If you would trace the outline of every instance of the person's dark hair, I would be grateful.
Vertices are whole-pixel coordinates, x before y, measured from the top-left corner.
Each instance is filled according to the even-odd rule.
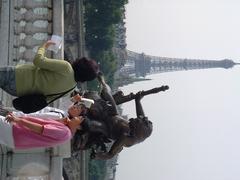
[[[145,138],[147,138],[152,134],[153,126],[151,121],[149,121],[145,116],[146,119],[144,121],[145,126],[143,126],[143,129]]]
[[[79,59],[77,59],[72,63],[72,67],[74,71],[74,77],[76,82],[81,82],[90,81],[96,78],[99,71],[99,67],[97,63],[94,60],[86,58],[87,57],[83,57]]]
[[[129,122],[130,132],[130,136],[132,136],[138,139],[139,142],[141,142],[145,140],[147,138],[152,134],[153,126],[151,121],[149,121],[147,117],[142,117],[141,120],[142,123],[140,123],[135,127],[134,126],[131,122],[131,121],[135,119],[133,118],[129,119],[130,123]],[[132,128],[135,128],[137,128],[141,133],[135,134],[131,134],[133,133]]]

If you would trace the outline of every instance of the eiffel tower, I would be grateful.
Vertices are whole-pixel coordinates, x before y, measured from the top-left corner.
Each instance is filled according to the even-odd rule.
[[[143,53],[138,53],[131,51],[127,50],[127,60],[125,66],[119,71],[129,74],[135,74],[137,77],[142,76],[140,77],[145,77],[146,75],[160,73],[168,72],[173,71],[182,71],[198,69],[220,68],[224,68],[227,69],[231,68],[240,63],[236,63],[233,61],[229,59],[217,60],[212,60],[190,59],[172,58],[164,57],[160,57],[156,56],[146,55]]]

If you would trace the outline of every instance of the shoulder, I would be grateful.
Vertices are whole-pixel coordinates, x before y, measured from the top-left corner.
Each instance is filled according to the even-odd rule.
[[[72,65],[67,61],[66,60],[62,60],[62,63],[63,61],[66,67],[66,69],[67,67],[69,71],[73,71]]]
[[[63,71],[66,73],[73,73],[73,69],[72,66],[68,61],[64,60],[56,60],[59,62],[59,66],[60,65],[63,67]]]

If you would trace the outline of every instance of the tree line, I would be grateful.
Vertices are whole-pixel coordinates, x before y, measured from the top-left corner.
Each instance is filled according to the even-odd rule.
[[[117,61],[113,53],[112,49],[114,44],[115,36],[115,25],[122,21],[124,17],[125,10],[124,6],[129,0],[85,0],[84,3],[85,10],[84,17],[86,31],[85,34],[86,47],[89,53],[89,56],[94,59],[99,63],[101,71],[103,72],[105,77],[110,85],[113,83],[114,79],[113,80],[114,74],[117,68]],[[106,169],[106,165],[105,161],[97,161],[93,160],[89,162],[89,179],[92,180],[103,179],[105,175]],[[94,82],[91,86],[95,86]],[[88,88],[91,89],[91,88],[88,84]]]
[[[85,33],[86,47],[89,53],[90,57],[96,60],[100,65],[100,67],[109,83],[111,84],[113,81],[114,74],[117,68],[117,62],[112,50],[114,43],[115,33],[115,29],[114,25],[118,24],[124,17],[124,13],[125,9],[124,6],[129,0],[84,0],[85,12],[85,16],[84,14],[86,32]]]

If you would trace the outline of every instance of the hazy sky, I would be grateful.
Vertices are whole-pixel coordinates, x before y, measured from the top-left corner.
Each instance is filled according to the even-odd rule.
[[[217,59],[229,58],[235,60],[239,60],[240,54],[240,20],[239,22],[240,13],[239,9],[240,5],[240,0],[129,0],[129,3],[126,7],[127,49],[148,54],[159,56],[186,58]]]
[[[240,98],[238,94],[240,87],[238,79],[240,68],[236,66],[234,69],[226,70],[217,69],[213,70],[193,71],[160,74],[151,82],[143,82],[124,87],[125,92],[136,91],[140,88],[147,89],[157,85],[168,84],[171,90],[158,96],[149,97],[144,99],[145,112],[154,122],[154,131],[152,136],[145,142],[127,149],[121,152],[117,173],[117,180],[142,180],[151,179],[162,180],[240,180],[240,174],[240,142],[238,141],[240,125],[239,121],[240,117],[237,109],[240,105]],[[240,21],[239,0],[130,0],[126,8],[127,49],[138,52],[143,52],[150,55],[170,57],[207,59],[231,59],[236,62],[240,62]],[[125,105],[125,113],[134,116],[134,104]],[[157,107],[150,106],[157,103]]]

